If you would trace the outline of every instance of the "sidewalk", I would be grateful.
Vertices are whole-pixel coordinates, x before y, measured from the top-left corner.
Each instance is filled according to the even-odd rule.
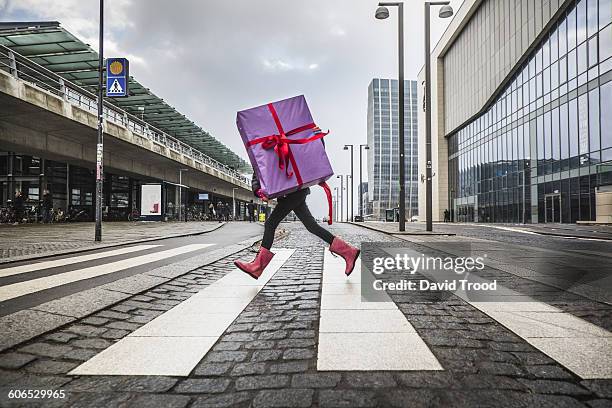
[[[102,230],[103,241],[97,244],[94,240],[94,223],[38,224],[8,225],[0,225],[0,264],[8,262],[76,252],[150,240],[197,234],[209,232],[221,227],[225,223],[211,222],[109,222],[103,223]]]

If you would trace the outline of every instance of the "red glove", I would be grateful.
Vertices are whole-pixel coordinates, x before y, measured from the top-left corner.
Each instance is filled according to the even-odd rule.
[[[269,201],[268,197],[264,194],[261,188],[260,188],[255,192],[256,196],[257,196],[264,201]]]

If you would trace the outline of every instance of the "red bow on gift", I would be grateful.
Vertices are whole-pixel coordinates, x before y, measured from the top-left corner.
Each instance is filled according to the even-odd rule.
[[[292,177],[294,173],[289,170],[289,163],[293,167],[299,185],[301,185],[302,181],[289,146],[291,144],[305,144],[322,138],[330,132],[323,132],[313,122],[289,131],[285,132],[275,109],[271,103],[267,105],[273,117],[279,133],[251,140],[247,145],[250,146],[261,143],[263,148],[268,150],[273,148],[279,160],[279,169],[284,170],[288,178]],[[290,139],[287,137],[307,130],[313,130],[313,136],[301,139]]]

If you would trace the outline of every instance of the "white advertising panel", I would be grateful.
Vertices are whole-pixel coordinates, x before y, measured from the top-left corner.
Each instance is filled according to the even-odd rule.
[[[146,216],[160,216],[162,213],[162,190],[160,184],[152,184],[148,185],[141,185],[141,215]]]

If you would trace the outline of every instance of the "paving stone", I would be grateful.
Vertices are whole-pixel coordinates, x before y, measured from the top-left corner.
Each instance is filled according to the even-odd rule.
[[[198,376],[220,376],[225,374],[232,367],[232,363],[201,363],[195,368],[194,374]]]
[[[375,400],[374,393],[369,391],[341,390],[321,390],[319,393],[319,407],[347,407],[352,408],[369,407],[373,407],[377,405]]]
[[[76,347],[83,348],[100,349],[104,349],[110,346],[112,343],[107,340],[99,338],[98,339],[94,338],[88,338],[90,339],[76,340],[70,344]]]
[[[381,396],[382,401],[377,405],[384,407],[404,408],[411,407],[457,407],[457,408],[462,406],[458,404],[448,403],[443,402],[443,390],[435,389],[388,389]],[[334,406],[349,406],[338,404]],[[478,407],[478,405],[471,406],[474,408]]]
[[[235,386],[236,390],[240,391],[245,390],[253,390],[271,388],[280,388],[289,385],[289,377],[286,375],[275,375],[266,375],[256,376],[240,377],[236,379]]]
[[[257,341],[249,342],[244,344],[244,348],[249,350],[262,349],[264,350],[273,348],[275,344],[275,342],[270,340],[255,340]]]
[[[315,331],[313,330],[295,330],[290,334],[290,338],[297,339],[306,339],[315,338]]]
[[[244,343],[239,342],[225,341],[221,341],[214,346],[214,350],[217,351],[235,351],[241,348],[243,344]]]
[[[206,360],[210,362],[241,362],[245,360],[248,354],[247,352],[243,351],[215,351],[207,353]]]
[[[607,399],[595,399],[597,400],[592,400],[586,401],[587,406],[593,408],[612,408],[612,401],[611,401]]]
[[[277,345],[280,348],[300,348],[311,347],[315,345],[315,341],[312,339],[284,339],[279,341]]]
[[[259,335],[259,339],[262,340],[276,340],[283,339],[287,337],[288,333],[286,330],[276,330],[278,331],[266,332],[261,332]]]
[[[52,333],[45,336],[45,340],[47,340],[59,343],[67,343],[71,340],[78,337],[76,334],[64,332],[58,332],[56,333]]]
[[[224,337],[224,341],[229,341],[227,342],[236,341],[241,341],[243,342],[256,340],[257,338],[257,334],[255,333],[231,333],[225,336]]]
[[[315,351],[308,349],[287,349],[283,354],[283,360],[297,360],[310,359],[315,357]]]
[[[253,401],[253,407],[257,408],[292,407],[310,407],[312,404],[312,400],[314,392],[313,390],[305,389],[291,389],[289,390],[266,390],[258,392]]]
[[[26,371],[33,373],[40,374],[46,374],[61,375],[66,374],[80,364],[74,363],[58,361],[48,360],[39,360],[31,364],[26,367]]]
[[[101,317],[97,317],[93,316],[83,319],[81,322],[85,324],[91,325],[98,326],[108,323],[111,319]]]
[[[282,325],[279,323],[263,323],[255,325],[254,326],[252,330],[255,332],[268,331],[274,331],[280,329]]]
[[[37,359],[37,356],[15,352],[9,353],[4,353],[0,355],[0,368],[13,369],[18,369],[33,361]]]
[[[321,372],[317,373],[297,374],[292,377],[291,386],[295,388],[330,388],[334,387],[339,383],[341,379],[341,375],[338,373],[328,373]]]
[[[532,380],[520,379],[521,383],[522,383],[534,392],[544,394],[557,394],[575,396],[588,395],[592,393],[580,386],[569,382],[548,380]]]
[[[584,387],[590,390],[595,393],[598,397],[603,398],[607,398],[612,399],[612,381],[608,380],[583,380],[580,384]]]
[[[279,359],[282,355],[282,351],[280,350],[258,350],[253,352],[251,359],[251,361],[270,361]]]
[[[573,379],[573,376],[569,372],[558,366],[546,365],[537,365],[533,366],[525,366],[526,371],[537,378],[544,379]]]
[[[34,343],[23,347],[18,350],[21,352],[28,353],[47,357],[56,358],[68,354],[73,348],[67,345],[56,344],[40,343]]]
[[[217,378],[211,379],[205,378],[207,379],[187,379],[179,382],[174,391],[178,393],[221,393],[226,390],[230,383],[230,379]]]
[[[99,350],[85,349],[76,348],[66,355],[65,358],[73,360],[84,361],[86,361],[90,359],[96,355],[100,352]]]
[[[275,364],[271,364],[269,368],[270,373],[299,373],[306,372],[309,367],[309,363],[306,361],[291,361],[287,362]]]
[[[196,398],[194,402],[191,406],[191,408],[222,408],[242,406],[241,404],[251,400],[252,396],[250,392],[237,392],[233,393],[211,396],[212,397],[200,397]]]
[[[135,331],[137,329],[142,326],[139,324],[126,322],[124,321],[121,321],[117,322],[112,322],[106,325],[105,327],[110,329],[114,329],[127,330],[131,332]]]
[[[368,388],[389,387],[393,387],[397,386],[396,381],[390,373],[375,373],[369,372],[367,373],[349,373],[345,374],[345,381],[350,387],[357,388]]]
[[[519,367],[513,364],[508,363],[484,361],[479,363],[480,371],[487,374],[499,375],[518,376],[523,375],[523,370]]]
[[[164,394],[141,394],[130,400],[129,405],[130,408],[148,408],[153,407],[176,408],[182,408],[187,407],[191,400],[189,396]]]
[[[240,363],[235,365],[230,374],[234,376],[239,376],[255,374],[264,374],[266,369],[266,363]]]
[[[124,337],[130,333],[130,332],[126,330],[114,329],[109,329],[101,335],[102,338],[111,339],[120,339]]]
[[[78,335],[88,337],[92,337],[99,336],[106,331],[106,328],[90,325],[78,324],[76,325],[72,325],[65,329],[66,331],[74,333]]]

